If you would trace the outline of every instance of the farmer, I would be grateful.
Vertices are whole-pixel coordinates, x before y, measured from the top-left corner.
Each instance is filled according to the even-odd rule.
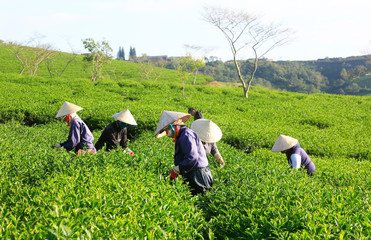
[[[75,112],[82,110],[83,108],[73,104],[66,101],[62,106],[56,116],[56,118],[60,117],[64,117],[64,119],[67,123],[70,128],[68,139],[64,142],[53,146],[55,148],[60,148],[68,150],[66,151],[70,151],[73,149],[79,155],[82,153],[88,152],[95,153],[95,149],[93,144],[94,138],[91,132],[88,127],[79,117]]]
[[[297,139],[287,136],[283,135],[279,135],[278,139],[276,141],[271,150],[273,152],[278,152],[285,153],[288,161],[288,163],[291,167],[292,168],[298,169],[302,167],[306,169],[307,169],[307,173],[310,177],[311,176],[315,170],[315,166],[305,151],[301,148],[299,143]]]
[[[196,132],[199,137],[201,140],[205,149],[206,155],[211,154],[212,154],[219,164],[220,169],[221,168],[225,166],[225,163],[217,147],[216,142],[217,142],[221,139],[222,135],[222,133],[220,129],[215,123],[210,120],[204,119],[200,119],[195,121],[191,124],[191,129],[195,132]]]
[[[202,113],[200,111],[196,111],[193,107],[191,107],[188,109],[188,113],[192,115],[193,117],[194,115],[194,120],[202,119],[204,118]]]
[[[117,120],[107,125],[95,145],[96,150],[98,151],[103,148],[104,145],[106,145],[106,151],[109,151],[113,149],[117,149],[120,145],[124,150],[124,151],[134,156],[134,153],[128,148],[127,129],[128,124],[131,125],[137,125],[136,121],[128,109],[124,110],[111,116]]]
[[[166,135],[171,138],[174,138],[173,142],[175,142],[174,164],[175,166],[171,172],[170,179],[175,179],[180,173],[188,184],[191,190],[192,195],[194,196],[200,193],[204,193],[209,190],[210,190],[213,184],[213,178],[209,166],[205,151],[201,141],[194,131],[184,126],[184,123],[190,119],[191,115],[179,112],[163,111],[157,126],[155,137],[158,138]]]

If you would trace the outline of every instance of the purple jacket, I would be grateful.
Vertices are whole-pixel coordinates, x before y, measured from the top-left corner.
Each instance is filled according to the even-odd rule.
[[[291,166],[291,159],[290,159],[292,154],[297,154],[301,156],[301,166],[304,166],[305,169],[307,169],[307,174],[310,175],[315,171],[315,166],[314,164],[308,155],[305,151],[305,150],[300,147],[300,143],[297,143],[295,146],[288,150],[286,154],[288,162]]]
[[[194,170],[208,166],[208,160],[203,146],[201,141],[195,132],[187,127],[184,127],[179,130],[177,140],[175,143],[174,162],[175,166],[179,166],[180,174],[184,174]]]
[[[70,151],[75,148],[75,152],[76,152],[80,149],[86,148],[89,149],[94,149],[94,144],[93,146],[94,138],[91,132],[87,126],[80,118],[77,118],[73,120],[72,119],[69,133],[68,140],[60,144],[68,151]]]

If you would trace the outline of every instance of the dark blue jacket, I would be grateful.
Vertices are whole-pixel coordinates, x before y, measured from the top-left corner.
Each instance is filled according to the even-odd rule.
[[[94,138],[91,132],[88,127],[80,118],[77,118],[73,120],[72,119],[69,133],[68,140],[60,144],[68,151],[70,151],[75,148],[75,152],[76,152],[80,149],[94,149],[94,144],[93,146]]]
[[[175,143],[174,164],[175,166],[179,166],[180,173],[183,174],[188,173],[194,170],[208,166],[208,160],[203,146],[201,141],[197,135],[194,131],[186,127],[182,127],[179,131],[177,139]]]
[[[297,154],[301,156],[301,167],[304,167],[306,170],[307,168],[307,174],[310,175],[315,171],[315,166],[314,164],[308,155],[305,151],[305,150],[300,147],[300,143],[297,143],[297,144],[286,152],[287,159],[289,164],[291,165],[291,159],[290,159],[292,154]]]

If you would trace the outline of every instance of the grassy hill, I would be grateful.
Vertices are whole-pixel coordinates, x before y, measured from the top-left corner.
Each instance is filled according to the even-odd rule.
[[[182,85],[177,72],[168,70],[157,80],[142,81],[136,64],[114,60],[109,67],[115,66],[122,75],[92,82],[83,67],[82,57],[78,56],[63,77],[50,77],[47,70],[41,68],[36,76],[20,76],[16,61],[12,62],[0,48],[1,63],[0,84],[0,221],[0,239],[63,239],[67,238],[138,239],[339,239],[365,239],[371,234],[370,169],[371,98],[322,94],[306,94],[283,92],[253,87],[248,100],[242,97],[242,89],[238,87],[195,85],[187,84],[182,98]],[[167,176],[173,165],[174,146],[169,138],[154,139],[156,126],[163,110],[186,112],[189,106],[202,111],[205,117],[216,122],[223,132],[223,138],[217,145],[226,163],[225,168],[219,169],[215,160],[209,155],[210,166],[215,181],[213,189],[203,196],[192,197],[181,178],[171,182]],[[139,126],[129,127],[129,147],[136,153],[133,157],[120,151],[80,157],[63,151],[56,151],[50,147],[67,139],[68,129],[63,121],[54,117],[65,100],[85,108],[78,113],[92,131],[96,142],[106,124],[113,121],[112,115],[129,108]],[[313,177],[308,177],[305,172],[289,169],[284,155],[269,151],[279,134],[284,134],[297,138],[317,167]]]
[[[75,54],[53,51],[52,55],[48,61],[43,61],[36,72],[35,76],[40,76],[48,78],[54,78],[58,77],[67,78],[91,78],[91,74],[88,63],[83,60],[84,56],[79,54]],[[0,43],[0,73],[19,73],[22,69],[22,64],[10,50],[15,51],[20,51],[19,55],[22,56],[21,60],[31,67],[25,69],[22,75],[30,75],[30,69],[32,68],[32,64],[40,53],[34,48]],[[146,80],[146,78],[142,77],[143,69],[147,69],[151,67],[127,61],[112,60],[109,64],[104,65],[102,74],[104,79],[121,80]],[[155,80],[155,76],[160,76],[155,81],[162,82],[181,82],[178,71],[168,69],[153,67],[153,71],[149,76],[149,80]],[[199,74],[197,78],[197,84],[204,84],[212,80],[210,77]],[[190,84],[193,80],[191,75],[188,80]],[[151,71],[147,70],[146,73]]]

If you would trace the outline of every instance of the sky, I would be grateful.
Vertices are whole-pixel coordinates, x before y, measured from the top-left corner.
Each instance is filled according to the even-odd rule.
[[[184,56],[188,51],[193,56],[198,58],[214,56],[224,61],[232,59],[232,54],[227,40],[219,29],[204,20],[202,16],[205,6],[211,6],[241,11],[258,16],[263,22],[278,24],[293,31],[290,42],[269,52],[265,57],[276,60],[314,60],[326,58],[357,56],[371,54],[371,0],[261,0],[257,1],[245,0],[65,0],[61,1],[45,0],[0,0],[0,40],[17,42],[24,44],[35,38],[38,42],[51,44],[56,50],[67,52],[74,52],[83,53],[88,51],[83,47],[82,39],[93,38],[96,42],[108,41],[113,50],[113,56],[117,54],[119,47],[123,47],[127,58],[130,47],[135,48],[138,57],[144,54],[151,56],[163,55],[172,56]],[[254,57],[246,47],[246,51],[241,51],[238,56],[240,60]],[[201,49],[197,50],[186,46],[196,46]]]

